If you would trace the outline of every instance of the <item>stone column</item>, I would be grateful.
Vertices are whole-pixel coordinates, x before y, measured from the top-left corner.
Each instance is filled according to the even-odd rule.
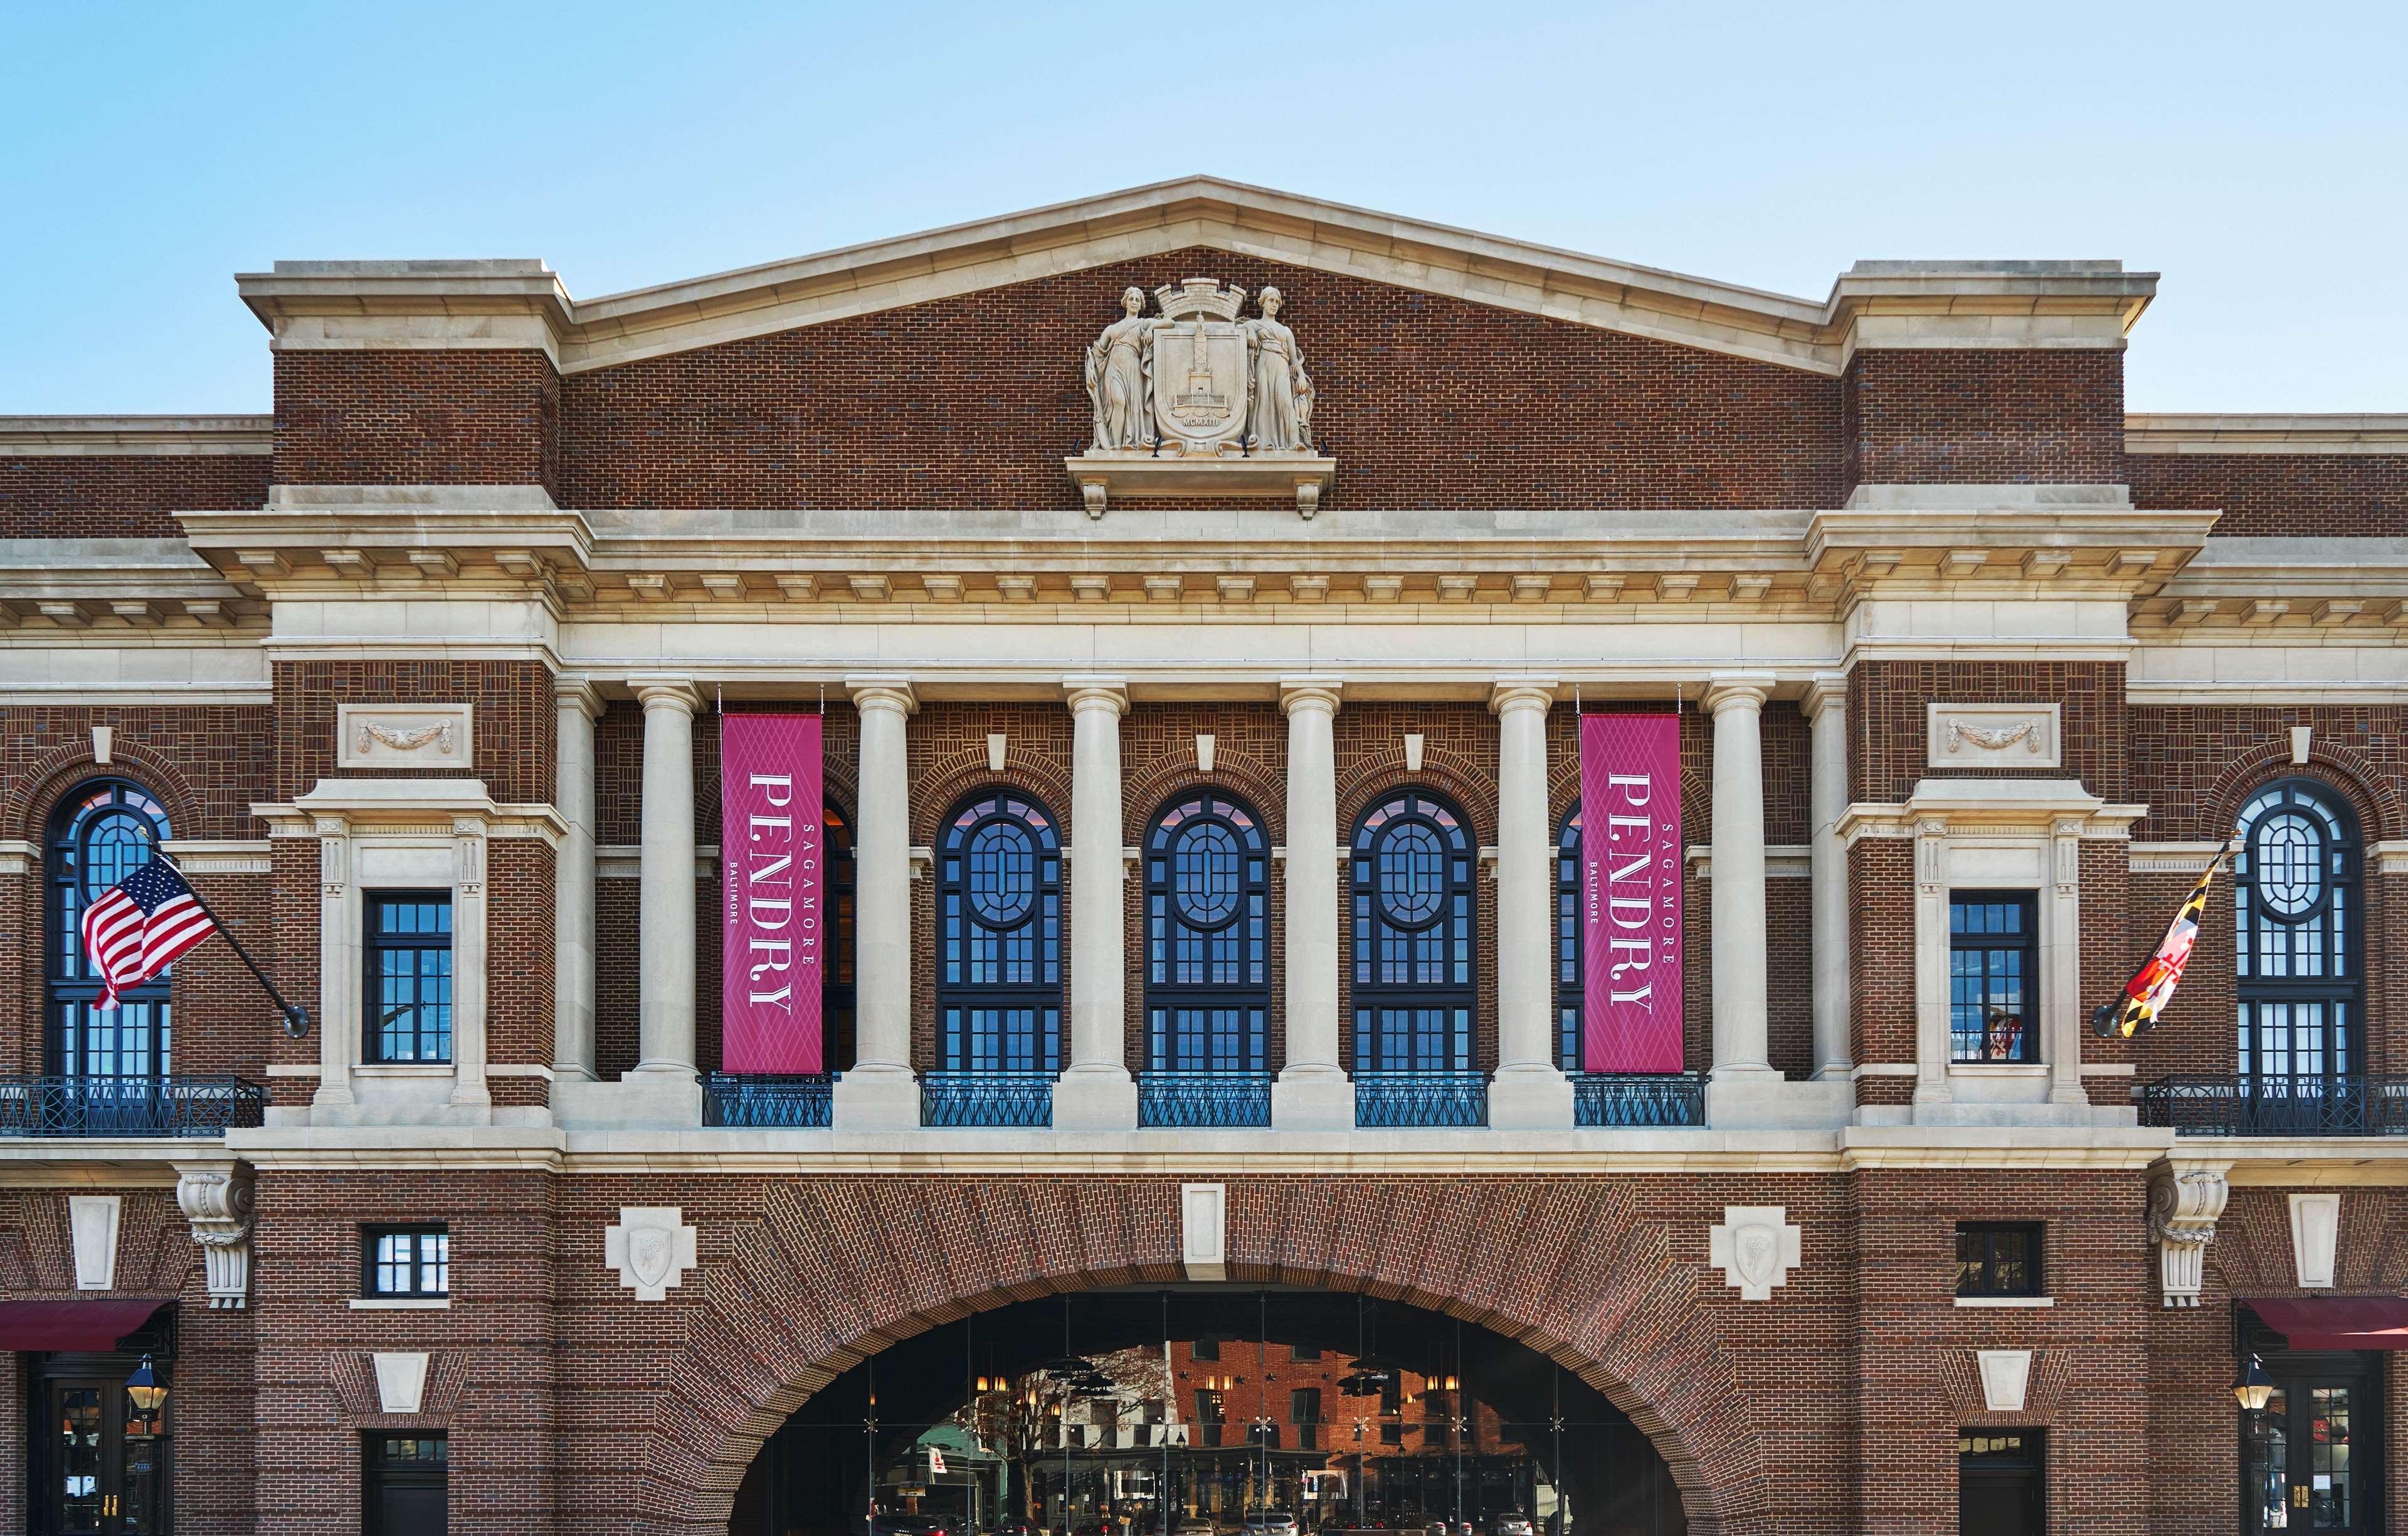
[[[638,678],[628,680],[644,711],[639,875],[639,1059],[635,1075],[670,1084],[695,1084],[696,896],[695,791],[693,761],[694,720],[701,696],[688,679]]]
[[[1846,680],[1843,674],[1817,676],[1804,697],[1804,710],[1811,723],[1811,857],[1813,1047],[1813,1077],[1818,1080],[1853,1077],[1851,1037],[1850,920],[1846,851],[1839,832],[1847,806]]]
[[[1119,728],[1128,703],[1125,681],[1118,678],[1066,677],[1065,691],[1074,722],[1070,868],[1069,1065],[1055,1086],[1054,1126],[1067,1130],[1130,1130],[1137,1127],[1137,1086],[1125,1065],[1125,937],[1124,835]]]
[[[1714,721],[1711,886],[1713,1077],[1718,1083],[1734,1079],[1776,1080],[1769,1062],[1766,868],[1760,716],[1773,680],[1767,674],[1716,674],[1703,699]]]
[[[1285,1064],[1273,1086],[1273,1124],[1278,1129],[1339,1130],[1354,1127],[1352,1085],[1339,1057],[1338,976],[1338,861],[1340,851],[1336,809],[1333,727],[1341,684],[1336,678],[1304,677],[1282,680],[1281,703],[1289,722],[1284,888]]]
[[[840,1130],[916,1128],[920,1120],[918,1087],[911,1065],[911,923],[907,720],[918,706],[909,680],[899,676],[869,676],[846,679],[859,718],[859,783],[855,851],[856,918],[856,1060],[834,1084],[834,1125]]]
[[[603,708],[597,691],[583,678],[563,677],[555,682],[557,763],[555,806],[566,828],[556,856],[555,902],[555,1038],[552,1068],[555,1080],[592,1081],[595,1076],[595,959],[596,800],[595,722]]]
[[[1498,1066],[1491,1088],[1490,1125],[1502,1128],[1570,1128],[1573,1119],[1573,1088],[1556,1062],[1554,997],[1554,853],[1549,816],[1547,726],[1555,683],[1552,678],[1500,679],[1492,689],[1491,709],[1499,717],[1500,749],[1498,825]]]

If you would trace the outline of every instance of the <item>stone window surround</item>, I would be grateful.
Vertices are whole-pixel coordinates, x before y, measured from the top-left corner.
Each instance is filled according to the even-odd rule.
[[[1915,1118],[1945,1118],[1953,1105],[2050,1104],[2088,1114],[2081,1055],[2085,1011],[2079,951],[2080,850],[2084,840],[2126,840],[2146,806],[2108,804],[2074,780],[1925,778],[1902,804],[1853,804],[1843,817],[1840,834],[1846,847],[1866,837],[1912,839],[1915,845]],[[2041,1060],[2036,1063],[1958,1063],[1951,1059],[1948,906],[1953,888],[2035,891],[2039,928]]]
[[[255,806],[252,812],[269,823],[272,838],[315,840],[320,854],[320,991],[316,1011],[319,1086],[307,1115],[310,1124],[446,1123],[488,1126],[495,1121],[488,1081],[486,939],[488,842],[495,838],[536,838],[559,849],[567,829],[552,807],[495,804],[480,779],[323,779],[291,804]],[[374,1064],[364,1061],[364,891],[370,889],[449,889],[452,899],[452,1058],[450,1064]]]

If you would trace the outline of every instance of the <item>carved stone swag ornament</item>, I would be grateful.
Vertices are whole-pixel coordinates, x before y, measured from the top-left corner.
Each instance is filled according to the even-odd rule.
[[[1334,461],[1315,453],[1312,436],[1315,394],[1296,333],[1278,318],[1284,301],[1276,287],[1262,291],[1255,318],[1243,317],[1245,290],[1200,277],[1155,290],[1158,315],[1145,315],[1145,292],[1132,285],[1120,295],[1124,317],[1104,328],[1083,355],[1083,380],[1092,408],[1091,444],[1081,457],[1065,460],[1091,518],[1100,518],[1114,495],[1248,496],[1294,494],[1300,516],[1311,519],[1334,474]]]

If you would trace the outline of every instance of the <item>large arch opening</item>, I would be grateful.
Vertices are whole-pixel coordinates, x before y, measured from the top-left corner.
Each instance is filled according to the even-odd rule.
[[[1426,1536],[1680,1536],[1687,1530],[1679,1492],[1662,1456],[1628,1417],[1573,1372],[1523,1343],[1460,1318],[1371,1295],[1235,1284],[1120,1287],[1045,1297],[961,1317],[899,1341],[828,1382],[767,1439],[736,1496],[729,1536],[1333,1536],[1341,1531],[1405,1531]]]

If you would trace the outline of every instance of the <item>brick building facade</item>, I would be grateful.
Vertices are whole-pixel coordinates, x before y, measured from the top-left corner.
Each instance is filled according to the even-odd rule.
[[[2408,1385],[2386,1364],[2408,1313],[2408,1042],[2390,1038],[2408,902],[2406,418],[2130,415],[2121,363],[2157,280],[2112,263],[1863,263],[1805,301],[1200,179],[594,301],[532,262],[286,263],[236,282],[273,340],[270,417],[0,419],[0,1529],[222,1535],[363,1529],[542,1532],[858,1531],[869,1507],[810,1510],[807,1464],[859,1389],[872,1463],[924,1427],[878,1428],[876,1362],[1042,1301],[1312,1297],[1494,1340],[1459,1400],[1439,1355],[1359,1395],[1372,1344],[1260,1329],[1260,1442],[1437,1396],[1495,1454],[1478,1523],[1531,1501],[1555,1531],[1906,1532],[1971,1529],[2129,1532],[2408,1528]],[[1564,1042],[1566,820],[1578,810],[1581,713],[1676,712],[1684,838],[1681,1074],[1592,1074]],[[722,1071],[720,721],[760,711],[821,714],[837,887],[826,1079],[747,1083]],[[1281,295],[1313,382],[1310,452],[1097,460],[1081,356],[1121,303],[1201,277]],[[1240,1045],[1197,1072],[1160,1044],[1145,848],[1162,814],[1200,796],[1240,808],[1265,845],[1258,969],[1231,982]],[[950,826],[1009,797],[1058,839],[1060,904],[1036,1070],[976,1067],[947,950]],[[1462,975],[1425,978],[1465,1033],[1400,1063],[1371,1039],[1358,830],[1410,794],[1462,828]],[[154,837],[314,1026],[290,1039],[231,948],[212,940],[122,1012],[96,1012],[71,915]],[[2243,878],[2218,882],[2183,991],[2154,1032],[2102,1041],[2086,1026],[2237,830]],[[1025,1524],[1226,1516],[1132,1460],[1096,1506],[1031,1478]],[[1628,1441],[1584,1472],[1539,1429],[1535,1371]],[[999,1385],[934,1393],[928,1433],[1072,1376],[1032,1342]],[[1192,1416],[1205,1357],[1165,1324],[1155,1412]],[[1306,1512],[1324,1529],[1371,1518],[1331,1433],[1349,1499]],[[145,1356],[171,1389],[163,1420],[123,1395]],[[2230,1389],[2255,1354],[2280,1394],[2252,1417]]]

